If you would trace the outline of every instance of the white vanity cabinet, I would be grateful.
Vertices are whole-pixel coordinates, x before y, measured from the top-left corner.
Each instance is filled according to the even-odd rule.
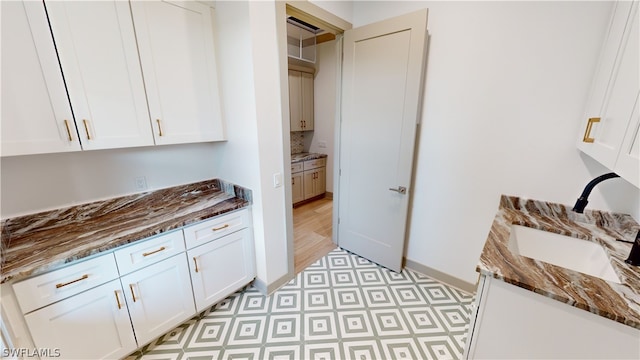
[[[464,359],[636,359],[640,358],[640,330],[589,312],[491,277],[481,275],[466,343]]]
[[[137,348],[123,291],[119,281],[117,269],[113,254],[107,254],[99,257],[78,263],[58,270],[33,277],[13,285],[14,290],[35,345],[39,348],[58,349],[61,358],[87,358],[95,359],[123,357]]]
[[[43,153],[77,151],[81,149],[77,136],[73,117],[66,93],[63,77],[60,71],[55,48],[51,36],[44,7],[39,2],[1,1],[1,39],[2,45],[1,60],[1,100],[2,104],[1,156],[7,156]]]
[[[640,187],[640,148],[638,137],[640,122],[638,115],[637,104],[640,91],[639,56],[640,41],[639,36],[639,2],[620,1],[615,3],[612,18],[601,54],[584,114],[581,120],[583,125],[578,143],[578,148],[608,168],[616,172],[637,187]]]
[[[194,1],[132,1],[131,6],[146,89],[156,145],[225,140],[217,73],[214,41],[213,10],[210,6]]]
[[[149,119],[133,24],[128,2],[119,1],[103,1],[97,2],[77,1],[45,1],[46,8],[75,118],[80,141],[84,150],[154,145]]]
[[[241,210],[227,215],[187,227],[184,230],[187,253],[193,286],[193,291],[197,312],[202,311],[221,300],[250,282],[255,278],[255,260],[250,214],[249,210]]]

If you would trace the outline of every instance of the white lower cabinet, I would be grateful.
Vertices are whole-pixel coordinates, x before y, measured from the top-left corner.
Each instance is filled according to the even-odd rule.
[[[19,305],[13,307],[11,317],[24,321],[36,348],[48,350],[47,356],[69,359],[90,359],[121,358],[165,333],[249,283],[255,278],[255,261],[249,209],[243,209],[121,247],[110,253],[79,262],[11,284],[11,301]],[[24,330],[5,339],[5,312],[12,309],[7,306],[5,293],[2,305],[3,317],[2,335],[7,344],[30,335]]]
[[[124,289],[127,304],[138,343],[141,346],[170,330],[180,323],[194,315],[195,311],[188,266],[183,253],[121,277],[121,282]]]
[[[215,240],[187,251],[190,264],[191,275],[197,312],[204,310],[253,280],[255,276],[255,270],[253,258],[253,243],[250,229],[244,229],[234,233]]]
[[[305,198],[303,182],[304,182],[304,172],[292,173],[292,201],[294,204],[298,202],[303,201]]]
[[[49,355],[66,359],[93,359],[116,358],[124,357],[137,348],[122,289],[119,280],[114,280],[107,283],[25,315],[26,320],[34,342],[38,348],[49,349]]]
[[[464,359],[640,359],[640,330],[634,328],[508,283],[482,275],[479,282],[475,303],[476,307],[472,316],[467,338]]]

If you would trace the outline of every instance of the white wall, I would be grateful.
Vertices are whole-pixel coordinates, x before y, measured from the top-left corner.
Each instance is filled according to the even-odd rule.
[[[219,173],[216,169],[220,158],[218,154],[222,143],[214,144],[204,144],[176,145],[123,149],[9,157],[2,158],[0,162],[1,218],[6,218],[133,193],[140,192],[135,186],[135,177],[144,176],[149,190],[157,189],[219,177]]]
[[[420,129],[413,203],[406,258],[471,283],[477,280],[475,268],[498,205],[500,194],[507,194],[568,204],[573,204],[588,181],[607,170],[577,150],[575,143],[581,129],[578,125],[610,12],[611,2],[400,2],[355,2],[353,14],[354,27],[422,8],[429,8],[428,26],[430,38],[422,125]],[[620,178],[597,185],[591,196],[588,208],[630,213],[640,220],[640,191]]]
[[[305,132],[305,144],[309,136],[309,152],[323,153],[328,155],[327,160],[326,187],[328,192],[333,192],[334,143],[336,108],[336,64],[337,58],[336,41],[330,41],[317,45],[317,60],[315,65],[316,71],[314,82],[314,132]],[[327,146],[322,149],[319,145],[320,142],[324,142]]]
[[[280,94],[273,89],[279,89],[280,75],[274,4],[266,2],[220,1],[216,7],[216,20],[218,32],[220,82],[223,90],[228,134],[228,142],[221,151],[220,173],[228,180],[251,189],[254,195],[253,214],[257,272],[259,285],[262,289],[288,274],[287,242],[284,187],[273,188],[273,173],[283,173],[283,156],[285,145],[288,150],[288,138],[282,138],[283,130]]]
[[[353,8],[352,1],[335,0],[309,0],[309,2],[339,17],[353,24],[353,18],[354,12]]]

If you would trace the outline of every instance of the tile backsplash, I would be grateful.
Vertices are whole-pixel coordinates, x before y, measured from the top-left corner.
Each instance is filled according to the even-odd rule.
[[[303,132],[290,132],[290,140],[291,154],[295,154],[300,153],[304,151],[304,137]]]

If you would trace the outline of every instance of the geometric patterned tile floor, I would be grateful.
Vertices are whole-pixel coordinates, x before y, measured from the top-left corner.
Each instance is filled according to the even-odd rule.
[[[336,249],[300,273],[289,283],[269,296],[265,296],[250,285],[131,355],[126,359],[199,359],[457,359],[462,357],[473,300],[473,296],[408,269],[395,273],[341,249]]]

